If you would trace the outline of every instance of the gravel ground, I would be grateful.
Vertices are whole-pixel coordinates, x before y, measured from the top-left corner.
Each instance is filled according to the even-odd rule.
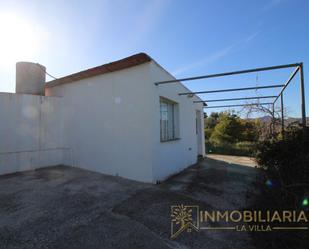
[[[151,185],[70,167],[62,166],[51,167],[33,171],[0,176],[0,248],[6,249],[15,248],[68,248],[72,249],[79,248],[180,248],[254,248],[249,235],[245,232],[227,231],[204,231],[180,234],[176,239],[170,239],[170,205],[189,204],[199,205],[201,209],[240,209],[250,206],[258,192],[252,183],[258,174],[256,169],[209,158],[208,158],[176,175],[159,185]]]

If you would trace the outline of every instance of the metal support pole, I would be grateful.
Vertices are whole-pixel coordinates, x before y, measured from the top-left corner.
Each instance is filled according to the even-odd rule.
[[[272,134],[274,137],[275,131],[275,103],[273,103],[272,106],[272,121],[271,128]]]
[[[283,96],[283,92],[281,95],[281,132],[283,139],[284,137],[284,128],[285,130],[284,125],[284,107]]]
[[[306,119],[305,102],[305,93],[304,80],[303,63],[300,63],[300,82],[301,98],[301,106],[302,122],[302,126],[305,127],[306,125]]]

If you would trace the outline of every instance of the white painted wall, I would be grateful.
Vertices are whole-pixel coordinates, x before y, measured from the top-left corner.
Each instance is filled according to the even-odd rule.
[[[51,96],[63,96],[64,128],[66,132],[65,141],[65,145],[72,148],[74,166],[113,175],[117,175],[131,179],[146,182],[152,182],[152,159],[153,155],[152,146],[152,137],[151,128],[153,125],[152,115],[153,115],[151,95],[153,90],[150,83],[150,71],[149,62],[141,65],[130,68],[61,85],[46,89],[46,95]]]
[[[117,175],[131,179],[146,182],[155,182],[166,178],[170,175],[180,171],[190,165],[196,163],[198,153],[197,148],[196,125],[195,121],[196,115],[196,110],[200,110],[203,115],[202,104],[193,104],[193,100],[198,99],[178,95],[179,92],[188,91],[184,86],[178,83],[161,86],[155,86],[154,81],[173,79],[172,76],[154,62],[149,62],[138,66],[45,89],[47,96],[59,96],[63,98],[63,119],[65,134],[65,147],[72,148],[73,166],[113,175]],[[179,103],[180,119],[180,140],[162,143],[160,141],[160,96],[166,97]],[[204,145],[204,133],[202,140]],[[65,163],[70,165],[69,160]]]
[[[63,133],[61,121],[61,117],[62,99],[58,97],[48,97],[22,94],[4,93],[0,93],[0,115],[1,119],[0,126],[0,174],[3,174],[32,169],[48,166],[62,164],[64,156],[68,157],[69,151],[63,149]]]
[[[171,84],[167,84],[156,86],[152,84],[152,107],[153,111],[152,120],[154,127],[152,131],[152,140],[154,156],[153,159],[153,182],[159,181],[167,178],[167,177],[180,171],[187,167],[196,163],[198,154],[205,156],[204,134],[203,109],[203,105],[200,103],[193,103],[194,100],[201,100],[196,97],[190,98],[186,96],[179,96],[178,93],[183,92],[188,92],[190,91],[179,82]],[[178,140],[166,142],[160,142],[160,104],[159,100],[160,96],[170,99],[178,103],[179,107],[179,119],[180,139]],[[175,78],[162,68],[156,62],[151,62],[151,81],[154,82],[168,80],[174,80]],[[196,120],[196,110],[199,110],[201,114],[201,124],[202,130],[201,137],[202,147],[201,151],[197,151]]]

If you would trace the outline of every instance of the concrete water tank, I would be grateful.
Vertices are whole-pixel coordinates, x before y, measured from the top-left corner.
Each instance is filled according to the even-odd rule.
[[[45,89],[45,76],[46,68],[43,66],[37,63],[25,62],[17,62],[16,65],[16,93],[28,94],[39,95],[44,95]]]

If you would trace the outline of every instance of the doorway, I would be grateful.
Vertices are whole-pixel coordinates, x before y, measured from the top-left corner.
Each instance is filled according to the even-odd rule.
[[[203,143],[202,138],[202,132],[201,127],[202,129],[201,122],[201,111],[197,110],[196,111],[196,132],[197,148],[197,152],[198,156],[202,156],[203,154],[203,150],[202,152],[203,148],[202,143]]]

